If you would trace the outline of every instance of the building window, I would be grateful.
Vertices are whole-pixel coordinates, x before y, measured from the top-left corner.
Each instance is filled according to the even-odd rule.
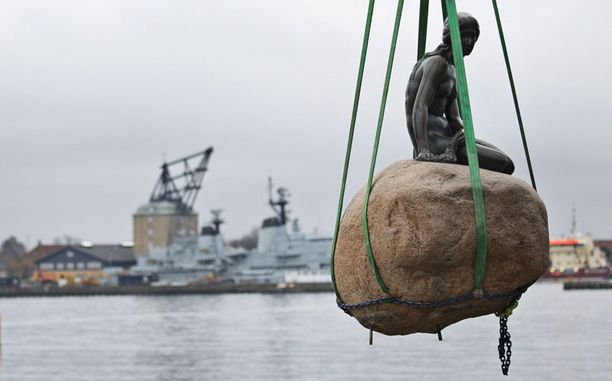
[[[72,258],[74,255],[75,254],[71,251],[67,251],[66,255],[68,258]]]
[[[39,264],[39,269],[42,270],[53,270],[54,268],[54,264],[52,263],[43,263]]]
[[[66,269],[74,269],[74,263],[72,262],[67,262],[66,265]]]
[[[87,262],[87,268],[90,269],[100,269],[101,267],[101,263],[96,261],[89,261],[91,262]]]
[[[83,262],[77,262],[76,267],[77,265],[77,269],[84,269],[85,267],[85,263]]]
[[[58,270],[63,270],[64,268],[64,263],[56,263],[55,269],[56,268]]]

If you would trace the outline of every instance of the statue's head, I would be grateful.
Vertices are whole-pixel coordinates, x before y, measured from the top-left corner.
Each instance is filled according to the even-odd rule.
[[[463,12],[457,13],[459,25],[460,33],[462,40],[462,47],[464,55],[469,55],[471,52],[479,36],[480,32],[478,21],[471,15]],[[444,23],[443,36],[443,43],[449,47],[451,44],[451,40],[449,23],[447,18]]]

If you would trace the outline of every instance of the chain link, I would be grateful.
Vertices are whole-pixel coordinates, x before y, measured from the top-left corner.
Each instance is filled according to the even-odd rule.
[[[500,333],[498,349],[499,354],[499,358],[501,362],[501,367],[503,375],[508,375],[508,371],[510,366],[511,360],[511,346],[512,348],[511,336],[508,330],[507,325],[508,317],[500,317]]]
[[[411,301],[389,296],[385,296],[359,303],[350,304],[344,303],[338,299],[337,304],[344,312],[350,315],[352,310],[387,303],[401,305],[413,308],[434,308],[452,305],[458,303],[474,299],[485,300],[515,300],[524,292],[526,288],[521,288],[507,293],[495,294],[485,294],[481,297],[477,297],[473,292],[439,301],[429,302],[419,302]],[[507,328],[508,316],[500,316],[500,335],[498,349],[502,372],[504,375],[508,375],[508,371],[510,366],[511,360],[512,348],[511,336]]]
[[[363,302],[351,304],[345,303],[338,301],[338,306],[345,312],[350,315],[350,311],[357,309],[385,303],[395,304],[415,308],[434,308],[452,305],[458,303],[474,299],[495,300],[515,299],[522,292],[518,290],[514,290],[510,292],[502,294],[486,294],[481,298],[476,298],[471,292],[466,294],[438,301],[430,302],[421,302],[405,300],[395,297],[381,297]]]

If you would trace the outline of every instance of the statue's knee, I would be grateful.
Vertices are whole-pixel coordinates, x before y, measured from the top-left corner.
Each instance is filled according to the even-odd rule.
[[[515,168],[515,167],[512,160],[508,157],[506,155],[506,164],[505,168],[503,172],[510,175],[514,172]]]

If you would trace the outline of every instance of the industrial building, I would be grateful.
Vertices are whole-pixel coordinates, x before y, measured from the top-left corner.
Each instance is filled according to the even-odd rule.
[[[139,257],[148,257],[153,250],[167,248],[178,242],[189,240],[198,241],[198,215],[193,208],[213,150],[211,146],[204,151],[169,162],[164,162],[161,167],[161,174],[153,190],[148,203],[138,208],[133,217],[133,228],[134,256]]]

